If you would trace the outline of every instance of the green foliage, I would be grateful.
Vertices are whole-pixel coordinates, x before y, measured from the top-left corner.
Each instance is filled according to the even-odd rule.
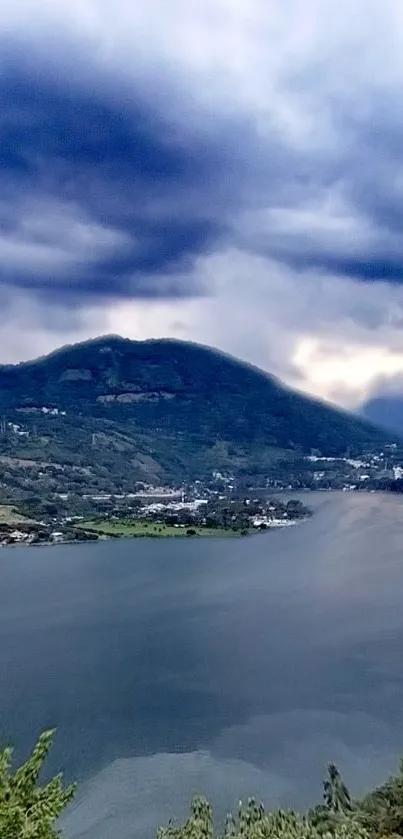
[[[55,828],[55,822],[74,795],[75,786],[63,787],[61,775],[57,776],[44,786],[38,786],[40,773],[52,743],[54,732],[48,731],[42,734],[29,759],[12,774],[11,767],[12,749],[6,747],[0,754],[0,839],[54,839],[58,834]]]
[[[375,835],[389,835],[393,834],[403,836],[403,761],[401,761],[398,774],[390,778],[381,786],[368,794],[360,803],[360,811],[362,823]]]
[[[179,527],[167,522],[157,519],[132,519],[127,520],[111,521],[105,519],[89,520],[80,522],[76,527],[76,533],[104,535],[110,537],[123,538],[150,537],[155,538],[164,537],[181,538],[191,536],[197,536],[204,537],[222,535],[228,535],[228,532],[215,526],[210,527],[202,525],[196,524],[192,527]]]
[[[238,814],[236,819],[230,814],[227,818],[223,839],[272,839],[369,839],[369,834],[364,827],[352,819],[345,818],[336,824],[329,825],[323,830],[312,822],[309,817],[300,815],[291,811],[266,812],[262,804],[257,804],[254,799],[249,799],[246,806],[240,805]],[[166,828],[161,829],[158,834],[158,839],[213,839],[213,823],[211,807],[204,798],[196,798],[192,803],[190,818],[181,826],[170,825]]]

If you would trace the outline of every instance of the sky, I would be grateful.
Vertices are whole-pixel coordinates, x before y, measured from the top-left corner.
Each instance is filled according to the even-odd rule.
[[[125,0],[3,0],[0,15],[0,362],[28,359],[70,342],[113,332],[132,338],[173,337],[214,345],[274,373],[290,385],[354,410],[376,392],[400,389],[403,372],[403,130],[401,91],[403,76],[403,6],[396,0],[197,0],[148,0],[143,5]]]

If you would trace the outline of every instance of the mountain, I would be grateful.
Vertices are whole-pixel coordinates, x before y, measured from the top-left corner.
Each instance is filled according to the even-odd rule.
[[[367,401],[362,408],[361,412],[364,418],[373,423],[403,438],[403,395],[394,394],[396,395],[387,395],[374,397]]]
[[[4,488],[29,491],[60,490],[61,486],[83,492],[86,488],[128,492],[138,480],[163,483],[210,478],[214,469],[238,476],[267,476],[302,468],[304,454],[344,455],[348,449],[351,455],[380,448],[390,436],[363,420],[290,390],[270,375],[215,350],[195,344],[171,340],[132,341],[114,336],[108,336],[61,349],[36,361],[0,367],[0,480]]]

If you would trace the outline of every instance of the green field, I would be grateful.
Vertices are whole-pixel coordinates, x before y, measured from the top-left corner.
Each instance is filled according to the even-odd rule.
[[[22,524],[26,524],[32,521],[32,520],[22,515],[18,512],[14,506],[10,505],[0,505],[0,524],[15,525]]]
[[[141,519],[136,520],[119,522],[91,520],[80,523],[79,528],[88,531],[92,531],[102,536],[105,536],[121,538],[126,537],[179,537],[177,538],[196,536],[200,537],[213,536],[233,536],[240,535],[230,529],[218,528],[211,528],[200,526],[191,526],[177,527],[157,522],[152,522]]]

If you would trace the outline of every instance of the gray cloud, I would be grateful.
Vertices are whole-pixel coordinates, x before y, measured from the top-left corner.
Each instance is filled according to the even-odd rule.
[[[157,79],[146,93],[133,83],[129,98],[123,85],[109,80],[109,89],[103,90],[100,77],[94,85],[94,71],[83,65],[93,84],[85,86],[80,78],[68,79],[69,63],[62,50],[57,63],[23,53],[19,44],[2,49],[2,70],[0,83],[2,143],[0,153],[2,197],[0,205],[0,262],[2,283],[42,295],[43,302],[61,298],[71,302],[108,297],[181,297],[199,292],[197,281],[188,271],[196,255],[212,248],[224,235],[229,207],[238,189],[231,176],[237,145],[244,143],[245,128],[235,122],[219,124],[219,140],[206,125],[204,133],[175,123],[170,116],[171,91],[163,105]]]
[[[6,3],[0,16],[2,44],[1,116],[0,281],[13,328],[21,328],[20,304],[23,299],[26,350],[15,351],[5,333],[0,352],[8,359],[34,354],[60,342],[54,324],[62,310],[68,311],[71,340],[111,329],[135,337],[176,333],[217,344],[319,394],[356,405],[370,389],[367,380],[347,381],[352,365],[343,366],[343,344],[357,361],[370,351],[374,375],[391,375],[403,360],[401,279],[403,266],[401,156],[403,125],[397,105],[402,73],[399,48],[400,12],[391,0],[382,7],[360,0],[354,11],[345,3],[293,0],[287,11],[261,2],[214,0],[171,3],[169,16],[160,0],[153,0],[142,10],[123,0],[74,4],[61,0],[34,13],[28,0]],[[305,363],[307,335],[315,345]]]
[[[201,104],[198,110],[171,67],[163,78],[161,65],[129,83],[123,74],[96,60],[90,61],[74,40],[47,51],[11,40],[3,41],[0,94],[2,107],[1,183],[2,189],[0,255],[3,282],[41,295],[44,301],[63,296],[72,302],[106,297],[179,297],[207,291],[198,285],[194,261],[205,252],[218,252],[229,244],[284,265],[298,274],[313,270],[363,281],[401,282],[403,261],[403,195],[396,179],[403,137],[403,126],[396,114],[395,98],[382,96],[382,91],[367,92],[366,107],[356,114],[357,97],[329,97],[323,120],[327,127],[325,134],[301,143],[279,123],[273,110],[266,115],[263,131],[257,119],[241,110],[226,115]],[[297,81],[291,76],[282,80],[282,97],[293,102],[297,113],[305,106],[311,119],[327,93],[306,73]]]

